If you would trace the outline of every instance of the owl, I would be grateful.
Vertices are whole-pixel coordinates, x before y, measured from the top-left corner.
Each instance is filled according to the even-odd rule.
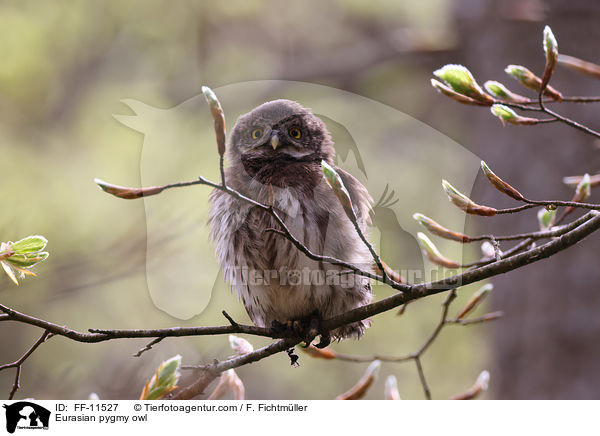
[[[238,119],[230,134],[227,147],[226,181],[229,186],[246,196],[273,207],[293,236],[314,253],[334,257],[368,270],[372,269],[373,260],[368,249],[361,240],[335,195],[324,179],[321,164],[322,160],[334,167],[335,150],[331,137],[324,123],[308,109],[293,101],[281,99],[264,103]],[[269,230],[281,228],[268,212],[216,189],[211,193],[209,220],[211,237],[216,247],[216,256],[227,280],[237,292],[254,324],[262,327],[291,326],[305,332],[308,325],[317,328],[322,344],[330,340],[361,336],[370,323],[367,319],[326,332],[319,329],[317,322],[369,303],[373,297],[369,278],[356,275],[341,267],[310,259],[283,236]],[[349,192],[361,230],[366,234],[371,200],[366,188],[351,175],[335,167]]]

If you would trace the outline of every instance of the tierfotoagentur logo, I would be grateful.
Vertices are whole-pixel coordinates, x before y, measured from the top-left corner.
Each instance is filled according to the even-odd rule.
[[[5,409],[6,425],[6,429],[10,434],[14,433],[16,429],[22,430],[43,429],[48,430],[51,412],[45,408],[37,404],[26,401],[20,401],[9,405],[2,405]]]

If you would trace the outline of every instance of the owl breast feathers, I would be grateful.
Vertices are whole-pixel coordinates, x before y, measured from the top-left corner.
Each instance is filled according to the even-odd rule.
[[[314,253],[338,258],[367,270],[371,269],[372,259],[331,189],[322,177],[321,160],[333,165],[335,153],[332,140],[323,122],[300,104],[287,100],[277,100],[265,103],[239,118],[231,133],[227,150],[228,166],[225,171],[227,184],[244,195],[268,205],[270,201],[294,237]],[[268,230],[280,227],[267,212],[215,189],[211,195],[209,222],[218,260],[227,280],[236,290],[253,322],[258,326],[269,327],[275,322],[282,323],[310,316],[326,319],[370,302],[372,297],[371,284],[368,278],[345,272],[343,268],[326,263],[311,260],[283,236]],[[371,200],[367,191],[354,177],[340,169],[336,168],[350,194],[361,229],[365,233]],[[362,321],[336,329],[331,335],[339,339],[349,336],[361,336],[370,321]]]

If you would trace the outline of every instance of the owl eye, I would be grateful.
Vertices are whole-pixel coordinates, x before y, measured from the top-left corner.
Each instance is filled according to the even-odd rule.
[[[263,130],[259,128],[258,128],[251,130],[251,135],[252,139],[257,139],[262,136]]]
[[[292,128],[290,128],[288,132],[291,137],[296,139],[300,139],[302,137],[302,133],[299,128],[294,127]]]

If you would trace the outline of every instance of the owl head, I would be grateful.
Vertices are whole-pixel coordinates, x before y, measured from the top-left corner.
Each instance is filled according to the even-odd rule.
[[[287,164],[292,164],[300,162],[319,162],[323,160],[332,162],[335,153],[330,135],[324,123],[308,109],[293,101],[281,99],[262,104],[238,119],[231,133],[229,149],[229,158],[256,165],[276,165],[282,168]]]

